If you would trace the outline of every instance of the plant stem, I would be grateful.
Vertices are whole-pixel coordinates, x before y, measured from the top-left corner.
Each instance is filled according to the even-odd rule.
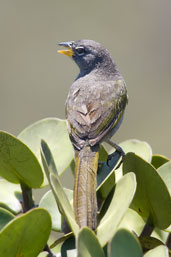
[[[20,185],[22,190],[23,204],[23,212],[26,212],[31,209],[35,207],[34,201],[32,195],[32,189],[27,186],[26,184],[22,183]],[[48,256],[51,257],[55,257],[55,256],[51,251],[48,245],[46,243],[46,245],[44,249],[44,250],[48,252]]]
[[[47,251],[48,253],[48,257],[55,257],[55,256],[52,252],[47,244],[46,245],[44,249],[44,251]]]
[[[20,185],[22,190],[23,206],[23,212],[26,212],[34,207],[35,207],[34,202],[32,196],[32,189],[27,186],[26,184],[22,183]]]
[[[151,217],[149,215],[149,218],[148,218],[146,223],[144,227],[142,232],[141,233],[139,237],[146,237],[151,235],[154,229],[154,227],[151,221]]]
[[[169,235],[167,239],[166,244],[170,251],[171,249],[171,233],[169,233]]]

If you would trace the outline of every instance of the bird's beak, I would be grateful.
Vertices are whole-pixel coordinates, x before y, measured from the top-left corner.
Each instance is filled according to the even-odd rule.
[[[72,45],[73,41],[69,41],[71,42],[62,42],[58,44],[61,46],[63,46],[68,49],[64,50],[58,50],[57,52],[68,56],[71,57],[75,54],[74,53],[72,49]]]

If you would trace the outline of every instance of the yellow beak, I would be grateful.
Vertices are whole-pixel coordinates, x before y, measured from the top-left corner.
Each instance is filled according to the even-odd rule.
[[[72,57],[74,53],[72,49],[68,47],[68,49],[66,50],[59,50],[56,52],[63,54],[67,56]]]
[[[65,55],[71,57],[75,54],[74,53],[71,46],[72,45],[72,41],[68,42],[62,42],[58,44],[61,46],[63,46],[67,49],[65,50],[58,50],[57,52]]]

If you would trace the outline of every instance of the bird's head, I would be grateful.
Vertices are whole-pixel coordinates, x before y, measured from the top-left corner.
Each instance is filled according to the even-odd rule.
[[[98,68],[98,69],[102,66],[113,65],[114,63],[108,51],[99,43],[92,40],[79,40],[75,41],[72,41],[59,43],[60,46],[63,46],[67,49],[63,50],[59,50],[58,52],[62,54],[64,54],[72,58],[78,66],[80,68],[80,72],[83,73],[87,73],[96,68]]]

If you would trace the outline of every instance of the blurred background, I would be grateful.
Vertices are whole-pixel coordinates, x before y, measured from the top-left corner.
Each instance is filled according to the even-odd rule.
[[[64,107],[69,87],[78,73],[78,69],[74,63],[66,57],[56,53],[59,48],[57,42],[80,39],[92,39],[100,42],[110,51],[126,81],[129,97],[129,103],[127,107],[123,124],[115,136],[115,141],[119,143],[127,139],[135,138],[147,141],[151,146],[154,153],[159,153],[171,158],[171,139],[170,135],[171,127],[171,10],[171,1],[167,0],[132,0],[128,1],[118,0],[101,1],[97,0],[76,1],[42,0],[0,0],[0,125],[0,129],[17,135],[27,126],[34,122],[43,118],[52,117],[65,118]]]

